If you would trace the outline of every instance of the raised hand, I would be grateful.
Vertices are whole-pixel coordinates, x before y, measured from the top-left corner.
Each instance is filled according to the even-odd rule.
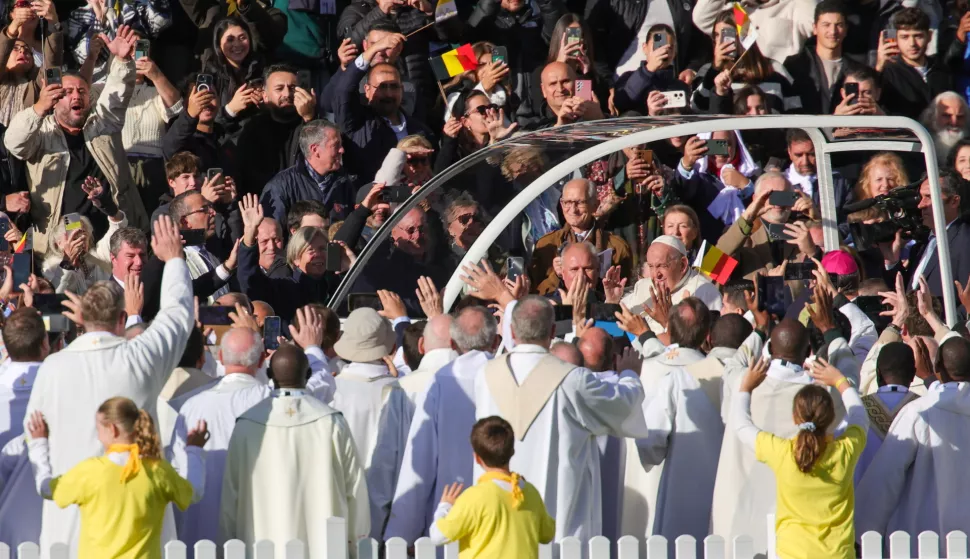
[[[144,287],[138,275],[134,273],[129,273],[125,279],[125,291],[124,295],[125,303],[125,309],[128,316],[140,316],[143,308],[144,300]]]
[[[228,316],[232,322],[232,328],[247,328],[261,334],[261,329],[254,314],[237,302],[235,305],[235,312],[229,312]]]
[[[505,115],[504,110],[500,108],[497,114],[493,111],[488,111],[485,118],[485,122],[489,132],[490,143],[496,143],[506,138],[517,130],[518,126],[517,122],[512,122],[508,127],[504,126]]]
[[[193,119],[198,118],[204,109],[212,105],[216,98],[215,93],[211,90],[198,90],[194,84],[190,92],[186,109],[187,114]]]
[[[848,384],[848,382],[842,382],[845,378],[841,372],[824,359],[818,358],[813,362],[810,374],[815,380],[827,386],[839,388],[841,390],[841,384]]]
[[[316,113],[317,97],[314,89],[306,90],[298,86],[295,91],[294,100],[294,104],[297,112],[305,122],[312,121]]]
[[[346,69],[347,66],[354,61],[359,54],[359,50],[350,38],[346,38],[341,43],[337,51],[337,55],[342,69]]]
[[[298,345],[305,350],[312,346],[322,347],[324,336],[324,326],[319,314],[314,311],[311,307],[307,306],[296,310],[296,320],[289,327],[292,340]],[[294,325],[298,323],[299,327]]]
[[[465,265],[462,270],[467,274],[461,277],[464,283],[475,289],[468,294],[483,300],[494,300],[504,307],[513,300],[512,295],[499,277],[492,269],[488,261],[484,259],[478,264]]]
[[[24,191],[20,192],[16,192],[5,196],[5,206],[8,213],[25,213],[29,211],[30,207],[30,196],[28,192]]]
[[[647,315],[666,329],[668,323],[669,313],[672,306],[672,295],[669,288],[664,284],[660,284],[659,290],[655,288],[655,284],[650,286],[650,295],[653,302],[653,307],[644,306],[644,311]]]
[[[380,315],[392,321],[395,319],[407,316],[407,310],[400,296],[391,291],[385,290],[378,290],[377,294],[382,304],[383,310],[379,311]]]
[[[210,435],[207,428],[207,424],[205,420],[199,420],[196,426],[188,432],[186,440],[186,445],[202,448],[209,439]]]
[[[806,304],[806,309],[810,319],[815,325],[820,332],[824,333],[835,328],[835,324],[832,305],[832,297],[822,285],[816,285],[812,299],[812,304]]]
[[[245,83],[237,89],[229,103],[226,105],[226,109],[233,114],[237,115],[242,112],[250,106],[258,105],[262,100],[262,96],[259,90],[250,87],[248,83]]]
[[[740,392],[751,392],[759,386],[764,380],[770,363],[762,357],[750,365],[741,381],[739,388]]]
[[[624,290],[628,280],[627,278],[621,278],[621,270],[620,266],[613,266],[609,268],[602,281],[605,295],[605,302],[611,304],[618,304],[623,296]]]
[[[79,327],[83,327],[84,324],[81,311],[82,306],[81,299],[79,296],[69,291],[65,291],[65,295],[69,298],[61,303],[69,310],[63,311],[62,314],[73,322]]]
[[[897,273],[895,291],[887,292],[880,292],[877,294],[883,298],[883,304],[889,305],[893,308],[888,311],[884,311],[880,312],[880,316],[888,316],[892,317],[892,323],[897,329],[902,330],[911,312],[911,308],[906,295],[903,279],[901,273]]]
[[[454,505],[458,497],[464,489],[464,485],[460,483],[456,482],[445,486],[441,499],[441,503],[446,503]]]
[[[172,259],[179,258],[184,258],[184,252],[181,237],[178,229],[170,217],[163,215],[156,220],[154,224],[154,233],[151,240],[152,249],[155,255],[163,262],[167,262]]]
[[[38,411],[34,411],[28,420],[27,429],[31,439],[44,439],[48,438],[49,434],[48,426],[42,412]]]
[[[257,231],[264,218],[264,214],[263,209],[255,194],[246,194],[239,203],[240,213],[244,226],[243,243],[250,247],[255,247]]]
[[[443,307],[442,294],[437,289],[433,281],[430,277],[422,276],[418,278],[416,293],[419,303],[427,318],[430,319],[443,313]]]
[[[137,37],[134,31],[128,26],[122,25],[118,30],[114,39],[109,39],[107,35],[100,33],[99,35],[111,54],[123,60],[132,58],[134,53]]]
[[[633,371],[639,375],[641,373],[643,360],[641,355],[637,351],[630,347],[625,347],[616,362],[616,370],[620,372],[628,370]]]
[[[615,313],[618,327],[622,330],[638,337],[649,331],[649,326],[643,316],[633,314],[626,306],[620,303],[621,311]]]

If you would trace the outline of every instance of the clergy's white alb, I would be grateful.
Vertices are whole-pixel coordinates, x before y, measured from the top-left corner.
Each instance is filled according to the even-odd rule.
[[[417,404],[418,397],[426,392],[434,377],[435,373],[458,357],[458,353],[450,348],[440,348],[428,351],[422,358],[418,368],[398,380],[399,384],[405,392],[413,406]]]
[[[635,372],[623,371],[615,382],[601,380],[590,369],[576,367],[569,372],[551,394],[525,434],[516,432],[515,453],[509,466],[535,486],[541,495],[547,509],[556,521],[556,541],[568,536],[575,536],[584,542],[602,532],[602,507],[600,455],[596,437],[604,435],[639,437],[647,436],[640,409],[644,396],[643,387]],[[507,359],[515,382],[520,386],[527,380],[539,362],[549,355],[547,347],[519,343],[509,354],[495,359]],[[502,415],[496,396],[492,394],[484,374],[475,379],[476,418]],[[477,479],[483,472],[477,465],[473,476]]]
[[[188,271],[184,259],[172,259],[165,264],[161,288],[160,311],[145,332],[129,341],[109,333],[91,332],[80,336],[64,349],[49,356],[39,368],[26,413],[28,419],[34,410],[42,412],[50,428],[49,444],[52,475],[61,476],[82,460],[102,455],[103,447],[97,438],[95,417],[98,407],[109,398],[123,396],[131,399],[139,408],[146,409],[154,418],[159,393],[181,357],[194,321],[193,293]],[[72,557],[76,557],[80,521],[77,506],[61,509],[52,501],[45,501],[40,546],[43,553],[48,553],[52,543],[65,542],[72,550]]]
[[[472,351],[459,357],[438,371],[426,393],[419,398],[411,424],[391,511],[384,538],[403,537],[410,545],[419,537],[426,536],[444,487],[455,482],[463,483],[467,487],[474,484],[473,471],[474,462],[469,436],[476,420],[474,395],[475,379],[480,376],[491,355],[481,351]]]
[[[15,550],[21,543],[40,541],[43,500],[37,491],[32,468],[28,456],[25,438],[22,434],[9,441],[0,452],[0,541]]]
[[[722,306],[722,298],[719,290],[711,281],[691,268],[671,292],[671,302],[675,305],[687,297],[695,297],[699,299],[712,311],[720,311]],[[643,314],[644,307],[653,307],[653,301],[650,295],[650,288],[653,284],[653,279],[645,278],[636,282],[632,291],[623,298],[622,303],[635,314]],[[648,316],[644,316],[652,332],[661,333],[665,331],[664,327]]]
[[[24,433],[24,422],[26,409],[40,363],[34,362],[15,362],[7,359],[0,367],[0,449],[11,440]]]
[[[267,540],[276,542],[276,557],[286,557],[284,546],[291,538],[305,541],[307,558],[327,557],[326,522],[331,516],[347,519],[348,549],[355,549],[357,540],[370,533],[368,496],[363,469],[348,426],[339,412],[301,390],[282,389],[241,415],[230,442],[222,486],[220,526],[221,539],[240,539],[250,548],[256,541]]]
[[[391,508],[397,477],[401,466],[413,409],[406,395],[384,364],[354,362],[346,365],[337,379],[332,407],[342,413],[348,424],[366,472],[367,489],[370,501],[371,526],[371,536],[380,541]]]

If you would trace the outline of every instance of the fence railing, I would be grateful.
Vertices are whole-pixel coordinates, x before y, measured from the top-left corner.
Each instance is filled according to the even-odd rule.
[[[911,552],[911,536],[903,531],[890,534],[888,545],[888,556],[884,554],[882,536],[875,532],[868,532],[861,537],[863,559],[968,559],[968,539],[966,533],[955,531],[946,536],[945,556],[939,553],[940,536],[932,532],[923,532],[917,536],[918,555],[914,558]],[[272,541],[262,541],[254,543],[248,559],[348,559],[348,548],[345,520],[331,517],[327,522],[327,549],[325,557],[308,558],[304,542],[293,540],[278,548]],[[722,559],[726,557],[727,543],[723,537],[712,535],[705,538],[702,545],[702,553],[698,555],[695,538],[684,535],[674,539],[671,556],[668,540],[662,536],[651,536],[644,541],[647,559]],[[33,543],[24,543],[18,546],[14,555],[6,544],[0,542],[0,559],[40,559],[39,546]],[[624,536],[617,541],[615,559],[640,559],[641,540],[631,536]],[[588,559],[613,559],[611,542],[604,536],[593,537],[587,544]],[[569,537],[558,543],[560,559],[582,559],[583,545],[578,539]],[[753,559],[755,554],[750,536],[740,536],[733,539],[731,543],[734,559]],[[407,542],[399,538],[392,538],[386,542],[386,559],[408,559]],[[357,559],[378,559],[378,542],[370,538],[357,542]],[[436,548],[429,538],[421,538],[414,544],[415,559],[436,559]],[[237,539],[224,544],[223,559],[247,559],[246,545]],[[217,547],[212,541],[199,541],[194,546],[195,559],[217,559]],[[164,559],[186,559],[187,546],[182,542],[174,541],[164,545]],[[51,546],[50,559],[69,559],[69,548],[62,543]],[[459,559],[457,542],[444,547],[444,559]],[[539,550],[539,559],[553,559],[553,545],[542,545]]]

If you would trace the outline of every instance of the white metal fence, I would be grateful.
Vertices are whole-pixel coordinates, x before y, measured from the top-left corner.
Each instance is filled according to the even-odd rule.
[[[261,541],[254,544],[248,559],[347,559],[348,551],[345,520],[338,518],[330,518],[326,527],[328,546],[326,557],[307,558],[304,542],[293,540],[279,547],[268,541]],[[711,534],[703,540],[702,553],[698,556],[695,539],[690,536],[680,536],[674,541],[671,555],[667,539],[661,536],[651,536],[645,540],[646,559],[725,559],[727,549],[725,539]],[[931,532],[923,532],[917,537],[918,559],[969,559],[967,534],[957,531],[947,535],[944,556],[939,553],[940,536]],[[884,554],[882,537],[878,533],[868,532],[862,536],[862,559],[909,559],[914,557],[911,552],[911,536],[903,532],[895,532],[889,537],[888,556]],[[40,559],[40,549],[33,543],[20,544],[14,554],[6,544],[0,542],[0,559]],[[640,559],[641,539],[626,535],[618,540],[615,559]],[[611,542],[600,535],[587,543],[588,559],[612,559]],[[747,536],[735,537],[731,543],[734,559],[753,559],[755,555],[751,538]],[[566,538],[559,543],[560,559],[582,559],[583,544],[575,538]],[[386,543],[386,559],[408,559],[407,543],[401,538],[393,538]],[[357,559],[378,559],[378,543],[371,538],[357,542]],[[238,540],[231,540],[224,545],[223,559],[247,559],[246,545]],[[421,538],[415,544],[415,559],[436,559],[436,548],[428,538]],[[209,541],[200,541],[194,545],[195,559],[217,559],[216,545]],[[186,544],[176,541],[167,543],[164,549],[164,559],[186,559]],[[69,559],[69,548],[63,544],[56,544],[51,548],[50,559]],[[444,547],[444,559],[458,559],[457,542]],[[542,545],[539,550],[539,559],[553,559],[552,545]],[[773,526],[773,517],[768,518]]]

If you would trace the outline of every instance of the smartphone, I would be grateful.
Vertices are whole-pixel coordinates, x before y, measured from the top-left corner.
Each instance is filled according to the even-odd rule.
[[[247,86],[251,89],[263,89],[265,84],[264,80],[261,78],[255,78],[247,81]]]
[[[35,293],[33,299],[33,307],[42,314],[56,315],[67,309],[61,304],[69,298],[64,294],[45,294]]]
[[[497,46],[493,48],[491,55],[491,62],[500,62],[508,65],[508,52],[506,47],[502,46]]]
[[[653,166],[654,156],[654,151],[647,149],[638,149],[636,153],[637,153],[637,158],[645,163],[650,166]]]
[[[708,151],[706,155],[723,156],[729,156],[729,145],[728,140],[718,139],[710,139],[705,142]]]
[[[767,229],[771,240],[789,240],[793,239],[793,236],[789,234],[785,228],[785,224],[781,223],[772,223],[764,222],[765,226]]]
[[[136,42],[135,51],[135,60],[142,58],[146,58],[149,56],[150,42],[149,40],[141,39]]]
[[[47,332],[56,333],[68,332],[71,326],[71,322],[67,317],[60,314],[44,314],[42,318]]]
[[[222,175],[219,180],[218,184],[224,184],[224,170],[221,168],[209,168],[206,172],[206,179],[211,180],[217,175]]]
[[[789,262],[786,267],[784,278],[785,281],[798,280],[810,280],[814,279],[813,271],[816,269],[816,264],[811,261],[798,263],[794,262]]]
[[[896,29],[888,29],[884,30],[883,38],[887,41],[891,41],[895,42],[897,34],[896,33]]]
[[[82,226],[81,217],[79,213],[70,213],[63,217],[66,232],[70,232],[81,228]]]
[[[339,244],[335,243],[328,243],[326,255],[326,272],[339,272],[341,268],[343,251],[343,247]]]
[[[56,84],[61,85],[62,81],[62,77],[60,68],[54,67],[45,69],[45,77],[46,85]]]
[[[859,84],[856,82],[848,82],[844,84],[845,97],[849,97],[851,95],[855,95],[855,98],[849,101],[848,105],[854,105],[858,103],[859,88]]]
[[[280,316],[267,316],[264,321],[263,330],[263,338],[264,348],[267,350],[275,350],[279,348],[279,340],[282,324]]]
[[[9,242],[2,237],[10,230],[10,221],[6,218],[0,218],[0,252],[8,252],[10,248]]]
[[[597,322],[616,322],[616,317],[614,313],[621,312],[621,308],[619,304],[599,303],[589,302],[587,306],[587,319],[592,319]]]
[[[229,306],[210,306],[207,305],[199,307],[199,315],[198,319],[201,324],[209,326],[228,326],[233,323],[228,314],[235,311],[235,307]]]
[[[211,74],[203,73],[197,75],[196,86],[197,91],[215,92],[214,89],[214,76]]]
[[[583,38],[582,35],[582,29],[578,27],[570,27],[566,29],[566,42],[569,43],[581,42]]]
[[[524,258],[520,257],[508,257],[506,265],[506,279],[514,282],[517,278],[525,273],[524,266],[525,268]]]
[[[180,229],[179,231],[185,246],[202,246],[205,242],[206,229],[198,228],[200,229]]]
[[[792,207],[799,196],[793,191],[773,191],[768,198],[768,204],[779,207]]]
[[[593,100],[592,81],[583,79],[585,80],[575,80],[575,96],[584,100],[592,102]]]
[[[777,276],[758,275],[757,279],[758,291],[758,300],[759,310],[766,310],[771,314],[780,317],[785,316],[788,308],[792,302],[792,295],[785,282],[784,278]]]
[[[655,32],[653,35],[653,49],[651,50],[656,50],[664,46],[668,46],[667,34],[663,32]]]
[[[311,90],[311,74],[309,70],[300,70],[297,72],[298,82],[298,86],[308,92]]]
[[[735,28],[731,27],[726,27],[721,30],[719,43],[735,43],[737,38],[737,32]]]
[[[857,296],[852,302],[863,312],[870,316],[878,316],[882,312],[892,310],[892,306],[883,303],[883,298],[879,296]]]
[[[678,91],[671,91],[661,92],[661,93],[667,101],[663,108],[665,109],[680,108],[685,108],[687,105],[687,100],[685,92],[677,90]]]
[[[348,295],[348,310],[351,312],[359,308],[370,308],[379,311],[383,309],[379,296],[372,293],[352,293]]]
[[[31,272],[32,258],[32,254],[23,253],[13,254],[12,263],[14,291],[19,292],[19,285],[28,283]]]
[[[554,322],[573,321],[573,307],[570,305],[554,305]]]
[[[411,189],[402,185],[391,187],[387,187],[381,191],[381,201],[391,204],[398,204],[406,202],[411,197]]]

